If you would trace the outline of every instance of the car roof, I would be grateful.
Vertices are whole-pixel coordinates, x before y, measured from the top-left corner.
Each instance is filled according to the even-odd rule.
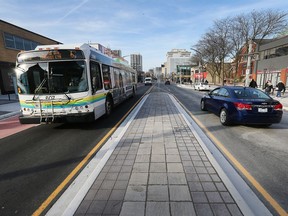
[[[248,88],[246,89],[251,89],[251,87],[239,86],[220,86],[218,87],[222,87],[233,90],[242,89]]]

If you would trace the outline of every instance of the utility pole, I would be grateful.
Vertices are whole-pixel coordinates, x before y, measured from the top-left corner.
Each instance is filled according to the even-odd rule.
[[[249,40],[248,45],[249,43],[248,52],[247,66],[246,71],[245,82],[245,86],[248,87],[249,85],[249,77],[251,69],[251,65],[252,55],[253,57],[252,49],[253,41],[251,40]]]

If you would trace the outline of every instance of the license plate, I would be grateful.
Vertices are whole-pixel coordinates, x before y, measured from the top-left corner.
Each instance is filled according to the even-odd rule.
[[[266,108],[258,108],[258,112],[264,113],[269,111],[268,110],[267,108]]]

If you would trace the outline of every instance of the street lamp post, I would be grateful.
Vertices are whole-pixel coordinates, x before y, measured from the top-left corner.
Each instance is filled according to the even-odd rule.
[[[252,49],[253,41],[251,40],[249,40],[248,54],[247,65],[245,77],[245,85],[246,87],[249,86],[249,78],[251,67],[251,61],[253,53],[252,54]]]
[[[252,64],[251,65],[252,59],[252,58],[256,58],[257,60],[259,53],[260,52],[257,52],[253,51],[253,40],[251,39],[250,41],[249,39],[248,46],[247,62],[247,66],[245,76],[245,85],[246,87],[249,86],[249,75],[251,74],[251,70]]]

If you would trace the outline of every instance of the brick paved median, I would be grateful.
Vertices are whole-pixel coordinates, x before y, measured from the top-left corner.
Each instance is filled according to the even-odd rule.
[[[159,92],[153,92],[149,96],[104,167],[74,215],[113,215],[130,216],[181,215],[243,215],[224,184],[208,159],[206,155],[191,131],[167,93]]]

